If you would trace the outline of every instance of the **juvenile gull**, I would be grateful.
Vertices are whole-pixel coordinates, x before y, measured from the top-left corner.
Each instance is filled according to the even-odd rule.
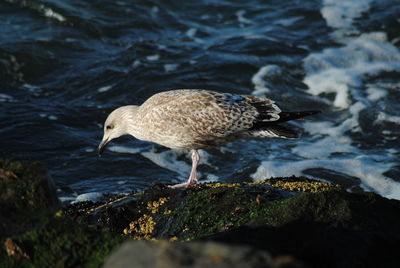
[[[171,186],[172,187],[185,187],[197,183],[196,171],[200,158],[197,150],[221,145],[234,140],[244,138],[298,138],[297,133],[290,128],[280,125],[280,123],[315,114],[319,111],[283,112],[271,99],[245,95],[240,95],[203,90],[193,90],[183,89],[163,92],[153,95],[140,106],[130,105],[118,108],[112,112],[105,121],[103,138],[98,149],[99,157],[110,141],[123,135],[129,134],[141,140],[153,142],[174,149],[190,149],[192,153],[192,169],[187,182]]]

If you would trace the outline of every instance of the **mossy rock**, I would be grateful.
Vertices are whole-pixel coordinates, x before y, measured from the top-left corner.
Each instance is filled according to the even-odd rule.
[[[98,231],[79,224],[65,217],[56,217],[48,218],[44,224],[25,233],[12,238],[12,245],[19,248],[22,253],[15,253],[10,256],[6,256],[6,251],[0,251],[0,267],[100,267],[104,260],[115,247],[124,241],[123,237],[114,233]]]
[[[233,184],[209,183],[178,190],[161,185],[156,185],[146,191],[115,200],[104,204],[93,204],[86,210],[80,211],[82,217],[92,224],[97,223],[100,227],[117,230],[132,238],[152,240],[165,239],[174,241],[207,240],[215,240],[227,243],[244,244],[270,252],[275,256],[290,255],[315,267],[368,267],[369,262],[377,267],[383,262],[388,268],[397,262],[395,250],[400,242],[400,235],[398,231],[400,220],[396,215],[400,209],[400,202],[396,200],[389,200],[372,193],[351,194],[334,185],[321,184],[305,178],[278,178],[273,180],[259,183],[237,183]],[[112,222],[120,216],[126,227],[121,231],[121,225]],[[286,190],[274,185],[288,186]],[[387,253],[382,253],[381,248]]]
[[[159,227],[155,234],[156,238],[167,238],[176,237],[182,240],[190,240],[221,232],[244,225],[258,225],[279,226],[302,218],[317,222],[325,223],[333,221],[344,221],[351,218],[349,202],[340,195],[341,191],[335,190],[313,193],[297,193],[289,196],[284,194],[280,196],[274,191],[269,188],[261,188],[257,185],[243,187],[226,187],[210,188],[192,193],[178,202],[170,201],[160,213],[153,216]],[[173,211],[166,216],[163,211]]]
[[[43,168],[38,162],[26,162],[12,161],[0,158],[0,238],[27,230],[33,226],[44,217],[51,213],[57,208],[59,204],[52,181],[48,177],[45,173]]]
[[[0,203],[3,208],[7,208],[11,213],[14,211],[18,212],[28,210],[33,210],[46,208],[57,205],[58,201],[55,194],[54,186],[51,180],[47,177],[43,168],[38,162],[26,162],[12,161],[4,159],[0,159],[0,167],[2,176],[0,176]]]
[[[121,235],[94,229],[78,223],[63,215],[56,197],[54,186],[39,163],[33,162],[19,162],[0,159],[0,243],[0,267],[100,267],[105,258],[115,246],[121,243],[124,239]]]
[[[224,231],[247,224],[253,224],[257,222],[267,223],[271,225],[278,219],[279,211],[284,210],[289,198],[300,194],[306,191],[338,191],[338,186],[325,184],[305,178],[282,178],[281,180],[267,181],[256,183],[208,183],[181,190],[167,188],[163,185],[156,185],[141,193],[126,197],[123,202],[119,201],[102,204],[90,204],[85,211],[80,206],[67,209],[68,213],[83,222],[90,224],[100,224],[101,227],[127,234],[136,239],[169,239],[190,240]],[[296,188],[291,187],[287,190],[281,187],[271,186],[278,181],[291,186],[295,184]],[[121,228],[121,223],[125,224],[125,228]],[[118,223],[114,221],[120,219]]]
[[[399,234],[400,219],[397,214],[400,209],[400,202],[396,200],[390,200],[371,193],[353,194],[345,192],[335,191],[331,192],[311,193],[300,194],[284,201],[279,208],[269,214],[265,221],[258,221],[252,224],[248,224],[206,237],[200,239],[229,243],[246,244],[258,249],[266,250],[274,256],[281,255],[290,255],[314,267],[398,267],[397,249],[400,242],[400,232]]]

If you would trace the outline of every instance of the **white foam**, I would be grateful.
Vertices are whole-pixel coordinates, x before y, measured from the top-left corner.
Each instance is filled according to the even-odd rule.
[[[99,91],[100,93],[109,91],[112,87],[111,85],[107,85],[109,86],[104,86],[97,89],[98,93]]]
[[[186,31],[186,35],[190,38],[194,38],[197,32],[197,29],[195,28],[191,28]]]
[[[281,19],[276,21],[275,24],[280,25],[287,27],[292,25],[296,22],[304,18],[305,17],[299,16],[295,17],[285,19]]]
[[[154,16],[158,16],[159,10],[160,10],[158,6],[153,6],[151,10],[151,15]]]
[[[156,152],[154,148],[149,151],[140,153],[141,155],[153,162],[155,164],[165,169],[175,172],[179,174],[179,179],[183,181],[187,179],[190,173],[191,169],[191,152],[184,150],[167,150],[160,152]],[[198,150],[199,155],[201,160],[200,161],[200,165],[210,165],[209,160],[210,154],[203,150]],[[203,174],[208,178],[216,178],[216,176],[212,174]],[[198,171],[197,174],[198,178],[204,177],[202,173]],[[182,158],[184,155],[187,161],[179,160],[177,158]]]
[[[345,42],[347,37],[359,33],[356,28],[353,24],[354,20],[362,16],[362,14],[368,11],[370,7],[372,0],[354,0],[350,1],[346,0],[323,0],[323,6],[321,10],[321,14],[326,21],[327,25],[335,29],[335,30],[331,35],[339,42]]]
[[[335,35],[337,41],[345,44],[341,47],[324,49],[321,53],[313,53],[304,59],[304,65],[307,75],[304,79],[304,83],[308,85],[308,92],[316,96],[323,94],[330,93],[334,93],[334,98],[333,102],[325,98],[325,101],[330,101],[334,106],[344,109],[350,109],[352,116],[351,125],[358,125],[358,117],[356,114],[366,107],[359,108],[361,102],[369,106],[374,106],[375,102],[387,96],[389,92],[385,89],[374,85],[368,85],[364,95],[359,93],[364,86],[364,79],[375,76],[383,72],[393,71],[400,72],[400,50],[388,41],[386,33],[380,32],[372,32],[344,38],[339,35]],[[325,0],[321,13],[327,21],[328,25],[344,33],[348,31],[354,34],[353,24],[354,20],[362,15],[362,13],[369,10],[371,1],[367,0],[348,1],[344,0]],[[380,113],[376,122],[383,120],[398,122],[396,117],[387,116],[383,113]],[[345,135],[342,130],[339,135]],[[360,100],[354,103],[354,99]]]
[[[15,102],[15,100],[12,96],[5,94],[1,94],[0,92],[0,102]]]
[[[135,148],[124,146],[112,145],[114,146],[109,146],[108,149],[110,151],[118,153],[123,153],[136,154],[141,152],[141,149],[139,148]]]
[[[351,103],[351,98],[355,91],[363,86],[363,82],[366,77],[389,71],[400,71],[400,53],[398,49],[390,43],[385,41],[376,40],[377,35],[363,35],[357,38],[353,38],[344,47],[332,48],[326,49],[319,53],[312,53],[304,59],[304,65],[307,75],[304,79],[304,83],[309,87],[308,92],[313,95],[319,95],[323,93],[335,93],[333,105],[339,108],[348,108]]]
[[[134,68],[139,66],[141,63],[141,61],[140,60],[136,60],[132,63],[132,67],[134,67]]]
[[[381,88],[371,87],[367,89],[367,94],[368,94],[367,98],[371,101],[374,102],[379,100],[387,96],[388,92]]]
[[[208,174],[206,179],[205,182],[212,182],[219,181],[219,177],[213,174]]]
[[[150,55],[145,58],[149,61],[155,61],[159,59],[161,57],[157,54],[153,55]]]
[[[58,117],[54,115],[49,115],[45,113],[41,113],[38,115],[42,118],[46,118],[53,121],[58,120]]]
[[[164,67],[164,71],[167,72],[171,72],[176,70],[179,66],[179,64],[165,64]]]
[[[334,137],[328,136],[313,143],[313,146],[311,146],[307,143],[299,145],[295,147],[291,150],[293,154],[306,158],[312,159],[313,158],[320,159],[324,159],[330,157],[334,153],[357,153],[358,149],[352,146],[346,142],[340,142],[340,138],[338,139]]]
[[[321,12],[327,23],[327,25],[335,29],[332,36],[335,41],[343,44],[343,46],[334,48],[329,48],[325,49],[321,52],[311,54],[304,59],[304,67],[307,73],[304,82],[309,88],[308,93],[318,96],[322,94],[331,93],[335,95],[332,104],[338,108],[347,109],[352,103],[352,98],[356,98],[357,92],[360,88],[364,86],[364,81],[367,77],[376,75],[383,72],[392,71],[400,71],[400,52],[394,45],[387,41],[386,33],[383,32],[359,33],[353,23],[355,19],[359,18],[362,14],[370,9],[371,0],[357,0],[353,1],[341,0],[324,0]],[[370,100],[375,101],[376,94]]]
[[[178,173],[181,177],[186,178],[189,174],[191,169],[191,165],[183,161],[176,159],[180,156],[185,152],[177,150],[168,150],[161,152],[157,152],[153,149],[150,151],[146,152],[142,152],[141,155],[153,162],[155,164],[165,169]]]
[[[383,112],[379,112],[379,113],[375,122],[376,123],[378,123],[380,121],[384,121],[394,123],[400,125],[400,116],[397,116],[389,115]]]
[[[49,8],[44,8],[42,12],[43,12],[43,13],[46,17],[55,19],[59,21],[59,22],[63,22],[66,21],[66,18],[62,15],[56,12]]]
[[[49,114],[48,119],[53,121],[58,120],[58,117],[54,115],[50,115]]]
[[[74,203],[87,201],[91,201],[95,202],[99,200],[103,197],[103,194],[99,192],[93,192],[89,193],[86,193],[78,195],[75,200],[70,203]]]
[[[369,10],[372,0],[354,0],[350,1],[346,0],[323,0],[323,6],[321,10],[322,15],[326,21],[328,26],[335,28],[352,28],[354,20],[359,17],[365,12]]]
[[[325,167],[323,169],[327,169],[361,179],[364,189],[369,190],[373,190],[378,193],[389,198],[400,199],[400,183],[393,180],[381,174],[387,171],[392,167],[392,164],[379,163],[380,159],[380,156],[376,156],[377,159],[371,159],[370,157],[358,156],[360,157],[336,159],[310,160],[312,159],[298,161],[289,163],[280,161],[263,161],[261,165],[252,176],[256,181],[263,180],[267,178],[282,176],[299,176],[304,175],[303,171],[308,169]]]
[[[210,162],[211,155],[206,151],[204,150],[198,150],[198,154],[199,154],[201,161],[200,165],[201,164],[212,166],[212,164]],[[217,169],[219,168],[217,167],[213,167]]]
[[[400,199],[400,183],[385,175],[398,164],[398,148],[383,151],[378,148],[373,150],[363,148],[355,137],[364,134],[360,126],[360,116],[363,111],[370,111],[371,107],[378,113],[374,124],[378,124],[384,121],[393,123],[400,124],[400,116],[390,115],[386,112],[378,110],[382,107],[376,103],[390,97],[390,89],[397,88],[392,84],[384,84],[385,82],[374,82],[373,78],[383,72],[400,72],[400,53],[398,48],[388,41],[385,33],[381,32],[364,33],[360,34],[354,25],[354,21],[370,8],[371,0],[358,0],[354,1],[340,0],[324,0],[321,12],[330,27],[334,28],[332,38],[342,46],[327,48],[319,52],[310,53],[303,61],[306,74],[303,81],[308,87],[307,92],[325,103],[339,109],[344,119],[328,118],[324,122],[308,121],[303,124],[304,130],[312,135],[312,140],[304,138],[298,141],[297,145],[291,147],[291,153],[296,156],[295,160],[287,160],[284,155],[270,155],[261,159],[261,164],[252,176],[257,180],[279,176],[306,175],[308,169],[325,169],[360,179],[362,187],[369,191],[374,191],[386,197]],[[257,87],[264,88],[269,84],[265,82],[266,75],[272,76],[267,67],[255,75]],[[391,131],[382,130],[382,135],[394,135]],[[368,84],[364,83],[368,78]]]
[[[39,90],[39,87],[31,84],[26,83],[22,85],[23,88],[28,90],[32,92],[35,92]]]
[[[250,25],[254,23],[250,20],[244,17],[244,16],[246,13],[246,11],[244,10],[240,10],[236,12],[236,14],[237,18],[240,23]]]
[[[255,90],[252,93],[252,95],[264,95],[271,92],[271,90],[268,86],[268,82],[264,79],[268,76],[275,76],[280,75],[282,71],[280,67],[276,65],[268,65],[261,67],[259,71],[254,75],[253,76],[251,80],[254,85]]]

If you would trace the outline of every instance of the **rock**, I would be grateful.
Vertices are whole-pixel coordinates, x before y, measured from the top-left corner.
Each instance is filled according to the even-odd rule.
[[[209,183],[181,190],[171,189],[157,186],[134,196],[128,196],[117,202],[112,202],[111,206],[102,205],[90,208],[89,213],[82,212],[92,223],[110,229],[107,224],[112,223],[105,218],[118,219],[117,215],[122,215],[123,222],[129,222],[121,232],[134,239],[156,240],[161,239],[184,241],[192,240],[215,241],[230,244],[241,244],[255,249],[268,251],[273,256],[289,255],[314,267],[364,267],[385,265],[390,268],[397,263],[395,250],[400,242],[400,235],[398,231],[400,220],[397,214],[400,209],[400,201],[387,199],[372,193],[353,194],[340,190],[340,187],[303,178],[278,178],[255,184],[251,183]]]
[[[173,243],[165,241],[154,242],[142,241],[127,241],[108,258],[104,266],[105,268],[146,267],[163,267],[167,268],[182,267],[192,267],[196,268],[211,267],[225,268],[238,267],[242,268],[271,267],[304,267],[300,262],[288,257],[281,257],[274,260],[266,251],[260,250],[255,250],[247,246],[231,245],[213,242],[188,242],[184,243],[178,242]]]
[[[98,267],[103,263],[105,258],[113,248],[121,243],[124,239],[121,235],[94,229],[76,222],[65,216],[60,209],[51,180],[47,177],[39,163],[29,162],[16,162],[0,159],[0,267]]]
[[[45,214],[58,208],[59,204],[56,194],[53,182],[45,173],[42,166],[35,162],[25,162],[25,163],[0,159],[0,239],[21,232],[30,228]]]
[[[187,267],[222,267],[235,265],[243,267],[293,267],[301,265],[297,260],[313,267],[398,267],[397,250],[400,240],[399,225],[400,201],[387,199],[372,193],[352,194],[341,190],[339,186],[312,180],[303,177],[277,178],[256,183],[207,183],[184,189],[171,189],[162,185],[156,185],[145,191],[115,198],[102,202],[79,203],[60,211],[51,182],[37,163],[24,163],[0,160],[0,245],[0,267],[99,267],[107,255],[126,238],[163,241],[157,244],[137,240],[119,255],[110,258],[106,265],[143,263],[155,266],[164,264]],[[165,241],[191,241],[173,243]]]
[[[15,174],[15,173],[9,170],[4,169],[0,168],[0,179],[7,181],[14,180],[18,179],[18,178]]]
[[[6,251],[7,255],[14,258],[18,260],[23,259],[30,259],[29,255],[14,241],[10,238],[6,238],[4,244],[4,248]]]
[[[6,250],[8,257],[5,256],[4,252],[0,251],[0,267],[100,267],[111,250],[124,241],[124,237],[108,232],[104,232],[95,230],[86,226],[81,225],[69,219],[62,216],[55,216],[46,219],[40,226],[24,233],[13,237],[10,244],[10,239],[6,239],[7,246]]]
[[[265,221],[259,221],[217,234],[202,238],[202,240],[209,240],[228,243],[239,243],[270,252],[274,255],[288,254],[314,267],[398,267],[399,262],[397,257],[398,245],[400,241],[400,235],[399,231],[400,221],[396,211],[400,211],[400,202],[396,200],[389,200],[372,193],[354,194],[334,191],[299,195],[287,200],[287,204],[269,215],[269,219]]]

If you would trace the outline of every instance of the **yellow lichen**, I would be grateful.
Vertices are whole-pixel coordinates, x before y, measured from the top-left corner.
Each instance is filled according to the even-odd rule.
[[[145,214],[137,220],[130,223],[128,227],[123,230],[124,234],[126,235],[133,234],[132,238],[137,239],[153,240],[152,236],[151,236],[154,230],[155,224],[154,218],[146,214]]]
[[[222,183],[218,182],[212,183],[206,183],[204,185],[212,188],[225,187],[237,187],[243,185],[268,185],[292,191],[315,192],[327,191],[337,189],[341,189],[341,186],[337,184],[332,184],[327,182],[313,181],[312,180],[306,181],[302,180],[296,181],[290,181],[280,180],[276,181],[267,180],[263,181],[252,182],[236,183]]]
[[[147,210],[148,210],[153,214],[157,213],[160,207],[164,204],[169,200],[169,198],[163,197],[162,197],[158,199],[160,200],[154,201],[149,201],[147,204]]]
[[[216,182],[214,183],[205,183],[205,185],[212,188],[225,187],[237,187],[241,185],[240,183],[224,183]]]
[[[173,213],[172,212],[172,210],[165,210],[164,213],[166,215]]]
[[[55,212],[54,216],[57,217],[62,217],[64,214],[65,213],[61,210],[59,210]]]
[[[264,184],[292,191],[313,192],[312,193],[332,190],[337,189],[341,189],[340,185],[317,181],[275,181],[265,180],[265,181],[253,183],[248,183],[251,184]]]
[[[177,241],[178,239],[178,237],[176,236],[174,236],[170,238],[169,241]]]
[[[104,207],[109,206],[111,204],[118,202],[127,198],[128,198],[128,196],[124,196],[119,198],[118,198],[105,203],[96,207],[90,209],[86,211],[86,214],[90,214],[96,210],[97,210]]]

